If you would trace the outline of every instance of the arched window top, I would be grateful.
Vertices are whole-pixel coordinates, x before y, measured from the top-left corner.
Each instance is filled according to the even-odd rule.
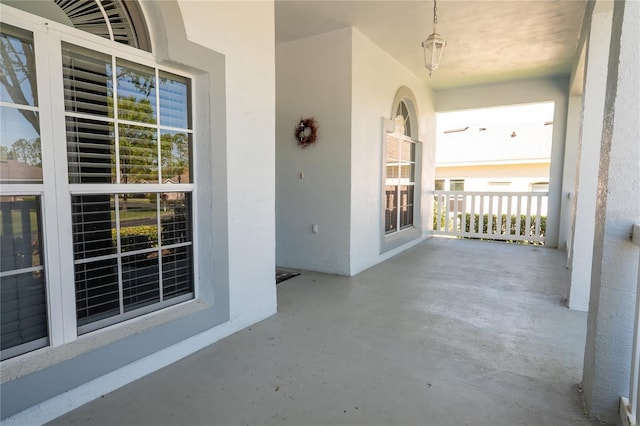
[[[411,118],[407,107],[404,100],[401,100],[398,105],[396,112],[396,132],[401,133],[407,136],[411,137]],[[397,130],[401,130],[400,132]]]
[[[141,9],[137,1],[129,0],[49,0],[45,2],[35,2],[15,0],[3,0],[4,3],[17,8],[104,38],[150,52],[151,46],[148,29]]]
[[[398,127],[401,118],[403,122],[403,129],[394,129],[394,133],[400,133],[414,140],[419,140],[419,131],[418,112],[415,97],[410,89],[406,86],[402,86],[398,90],[395,96],[391,112],[394,122],[394,127]]]

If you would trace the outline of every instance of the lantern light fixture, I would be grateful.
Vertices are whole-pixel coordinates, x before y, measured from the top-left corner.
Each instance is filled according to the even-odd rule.
[[[436,32],[436,27],[438,22],[437,11],[437,0],[434,0],[433,17],[433,31],[422,43],[422,45],[424,52],[425,67],[429,70],[429,75],[431,78],[432,71],[438,69],[443,50],[446,45],[446,42],[441,35]]]

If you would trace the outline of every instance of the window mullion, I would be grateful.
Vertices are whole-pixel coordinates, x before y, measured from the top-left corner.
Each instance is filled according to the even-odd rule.
[[[398,165],[396,191],[396,207],[397,211],[396,224],[396,231],[401,231],[401,194],[402,172],[402,160],[403,162],[402,153],[402,148],[403,140],[400,138],[397,139],[398,159]]]
[[[162,254],[162,228],[160,202],[160,194],[163,194],[159,192],[157,197],[156,195],[157,226],[157,253],[158,257],[159,279],[159,294],[160,302],[164,301],[163,285]]]
[[[162,172],[162,136],[160,126],[162,124],[160,118],[160,81],[158,68],[155,68],[155,87],[158,88],[155,102],[155,106],[157,114],[156,125],[157,138],[158,172],[158,182],[161,186],[164,180]],[[160,192],[156,197],[157,225],[157,249],[158,257],[159,279],[159,296],[160,302],[164,302],[163,283],[162,234],[161,214],[160,205]]]
[[[116,183],[121,183],[120,158],[119,124],[118,123],[118,99],[117,76],[117,69],[116,56],[111,56],[112,78],[112,101],[113,105],[114,127],[114,137],[115,163]]]
[[[115,218],[116,234],[116,249],[117,257],[118,279],[118,288],[119,306],[119,310],[120,314],[124,314],[124,293],[123,282],[122,259],[122,242],[120,220],[120,199],[119,194],[116,193],[113,195],[114,199]]]
[[[41,140],[43,163],[44,191],[43,214],[48,297],[49,301],[49,318],[51,346],[57,346],[74,340],[77,336],[75,310],[75,292],[73,266],[70,198],[68,188],[66,149],[66,135],[64,111],[64,99],[61,52],[61,39],[47,30],[33,33],[37,43],[35,49],[39,91],[39,104],[47,108],[41,108]]]

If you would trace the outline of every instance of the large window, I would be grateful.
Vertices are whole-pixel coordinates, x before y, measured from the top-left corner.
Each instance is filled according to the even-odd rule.
[[[191,191],[169,192],[175,183],[189,185],[191,181],[190,152],[191,131],[189,109],[190,82],[187,78],[68,44],[62,44],[62,56],[65,100],[68,177],[71,190],[77,317],[80,333],[134,315],[140,309],[173,302],[175,298],[190,298],[193,292],[192,249]]]
[[[179,71],[157,67],[151,55],[111,42],[86,39],[70,30],[56,32],[35,21],[25,21],[25,29],[2,23],[1,79],[0,204],[2,259],[0,276],[2,291],[2,359],[47,345],[49,336],[63,334],[53,326],[66,319],[65,304],[46,295],[55,294],[75,302],[75,330],[80,334],[194,298],[193,199],[193,131],[191,115],[191,79]],[[45,103],[37,93],[52,94]]]
[[[393,233],[414,226],[414,204],[416,176],[416,144],[410,137],[411,121],[406,104],[402,100],[398,107],[397,114],[394,125],[394,132],[386,134],[385,167],[385,234]]]

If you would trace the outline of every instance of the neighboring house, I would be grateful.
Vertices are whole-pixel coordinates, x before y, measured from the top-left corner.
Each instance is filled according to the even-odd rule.
[[[449,191],[472,191],[485,192],[489,191],[506,192],[549,191],[549,169],[550,163],[548,162],[535,163],[515,162],[511,164],[464,164],[453,166],[444,166],[436,167],[435,189]]]
[[[338,25],[343,8],[378,7],[380,2],[248,2],[3,0],[0,6],[2,49],[14,56],[4,63],[15,75],[2,92],[2,128],[41,136],[42,182],[2,183],[2,307],[1,416],[19,422],[36,415],[41,422],[149,373],[276,313],[275,265],[352,276],[431,237],[435,170],[435,112],[540,102],[555,102],[549,169],[549,201],[546,246],[568,248],[572,278],[570,307],[590,310],[583,388],[588,414],[606,420],[615,419],[619,395],[628,386],[638,252],[628,239],[633,222],[640,222],[637,42],[640,3],[634,1],[532,2],[520,7],[564,8],[572,12],[559,21],[560,33],[573,33],[577,52],[552,73],[499,74],[523,77],[519,80],[464,80],[456,86],[441,85],[437,90],[398,59],[404,55],[381,48],[389,33],[373,42],[365,26]],[[192,180],[175,182],[176,169],[167,168],[163,135],[185,135],[175,153],[188,164]],[[305,148],[298,147],[292,133],[301,116],[314,116],[319,124],[318,143]],[[315,23],[275,35],[277,24],[304,22]],[[167,192],[177,196],[167,215],[161,200]],[[390,28],[403,28],[403,22],[388,22],[386,13],[377,13]],[[419,2],[407,2],[398,9],[421,7]],[[327,6],[327,17],[309,10]],[[568,15],[578,23],[564,31]],[[16,138],[0,141],[7,148]],[[475,7],[471,1],[456,6]]]
[[[553,133],[554,104],[550,103],[543,104],[521,105],[493,108],[477,111],[456,112],[439,114],[436,150],[436,175],[435,186],[436,190],[492,191],[507,192],[548,191]]]
[[[14,160],[0,160],[0,183],[6,184],[13,183],[41,183],[43,176],[42,167],[38,167]]]

